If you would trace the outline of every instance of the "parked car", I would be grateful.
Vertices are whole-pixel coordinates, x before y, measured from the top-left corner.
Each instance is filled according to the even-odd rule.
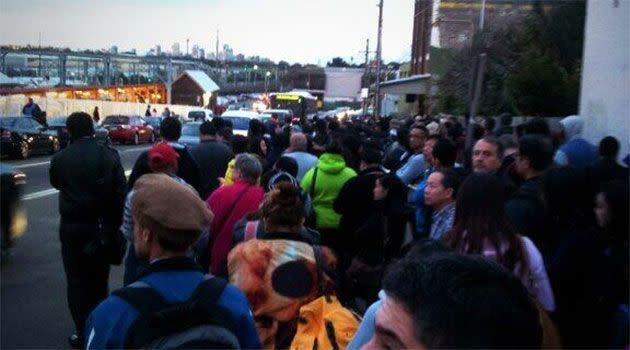
[[[207,109],[201,109],[197,110],[193,110],[188,112],[187,117],[189,120],[194,121],[211,121],[214,116],[212,111]]]
[[[60,117],[54,117],[48,119],[48,129],[56,133],[57,136],[60,143],[60,148],[65,148],[70,142],[70,136],[68,132],[66,126],[66,122],[67,118],[65,115]],[[110,143],[109,135],[109,131],[107,129],[96,123],[94,123],[95,137],[99,143],[104,145]]]
[[[256,119],[260,120],[260,115],[256,112],[250,111],[232,110],[228,110],[222,114],[221,117],[223,119],[231,122],[233,127],[233,133],[237,135],[247,136],[247,134],[249,127],[249,123],[251,119]]]
[[[106,117],[102,123],[102,126],[108,130],[110,139],[114,142],[138,144],[142,142],[146,142],[153,143],[156,138],[151,126],[139,116],[110,115]]]
[[[162,120],[163,122],[164,117],[156,117],[150,116],[152,117],[144,117],[143,119],[153,128],[153,132],[155,136],[156,140],[157,139],[161,137],[160,132],[160,127]]]
[[[199,137],[200,133],[199,127],[200,129],[201,122],[191,122],[185,123],[182,127],[182,131],[181,136],[178,142],[189,147],[196,145],[200,143]]]
[[[27,116],[21,116],[19,117],[0,117],[1,154],[16,158],[25,159],[31,155],[36,153],[43,154],[47,153],[52,154],[60,150],[60,144],[56,135],[51,131],[31,117]]]
[[[0,235],[2,258],[3,262],[7,255],[7,251],[26,230],[27,222],[27,217],[21,203],[22,189],[26,182],[26,175],[22,172],[7,164],[0,163],[0,182],[2,195],[0,197],[1,206],[0,207]]]

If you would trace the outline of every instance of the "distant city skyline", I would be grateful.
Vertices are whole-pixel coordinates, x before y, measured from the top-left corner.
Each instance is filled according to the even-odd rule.
[[[35,0],[3,0],[0,12],[0,44],[37,46],[41,32],[43,46],[99,50],[117,46],[121,53],[135,48],[139,54],[144,54],[158,46],[171,49],[178,43],[180,53],[186,54],[186,40],[190,39],[189,46],[197,45],[207,53],[215,52],[216,36],[219,29],[219,47],[221,52],[224,44],[230,45],[234,55],[266,57],[278,62],[324,64],[336,56],[357,64],[364,62],[365,39],[370,39],[371,50],[375,50],[378,14],[377,0],[320,0],[316,1],[290,0],[214,0],[95,0],[89,1],[73,0],[57,1]],[[413,0],[384,0],[383,59],[388,62],[409,60],[413,21]]]

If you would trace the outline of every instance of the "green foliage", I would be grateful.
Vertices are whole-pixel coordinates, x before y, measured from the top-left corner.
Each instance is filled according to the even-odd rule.
[[[544,10],[539,6],[524,18],[508,17],[502,20],[496,19],[486,27],[483,33],[473,38],[473,44],[454,54],[444,73],[440,75],[438,82],[439,92],[437,111],[460,114],[466,111],[470,102],[476,60],[480,52],[485,52],[487,56],[485,74],[479,110],[480,114],[495,115],[505,112],[523,115],[554,116],[576,114],[578,105],[581,71],[581,62],[585,16],[585,0],[554,2],[551,7]]]
[[[332,59],[332,61],[327,63],[327,67],[347,67],[351,66],[342,58],[340,57],[336,57]]]

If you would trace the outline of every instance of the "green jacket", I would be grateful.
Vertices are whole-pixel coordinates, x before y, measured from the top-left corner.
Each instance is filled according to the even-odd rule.
[[[309,170],[304,176],[301,182],[301,186],[307,193],[311,194],[313,207],[316,214],[316,226],[318,229],[327,228],[338,228],[341,216],[334,211],[333,204],[341,189],[348,180],[357,175],[355,171],[348,167],[341,155],[329,153],[325,153],[321,155],[315,168]],[[318,169],[315,181],[314,195],[310,193],[311,189],[311,185],[315,169]]]

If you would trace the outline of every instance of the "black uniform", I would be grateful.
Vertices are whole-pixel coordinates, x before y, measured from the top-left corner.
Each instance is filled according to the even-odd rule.
[[[214,141],[201,141],[201,143],[190,150],[192,157],[196,160],[199,165],[201,176],[201,190],[200,192],[201,198],[205,200],[220,184],[218,178],[223,177],[227,169],[229,161],[233,158],[232,152],[228,146],[222,143]]]
[[[111,148],[99,145],[93,137],[85,137],[74,142],[52,158],[49,173],[51,185],[60,191],[59,198],[59,209],[61,218],[59,232],[62,245],[62,255],[67,281],[67,296],[70,309],[78,334],[83,334],[86,319],[94,308],[107,297],[109,272],[109,263],[102,255],[85,253],[86,246],[95,239],[99,219],[112,227],[119,227],[122,219],[126,189],[125,175],[117,151]],[[102,183],[96,180],[103,179]]]

